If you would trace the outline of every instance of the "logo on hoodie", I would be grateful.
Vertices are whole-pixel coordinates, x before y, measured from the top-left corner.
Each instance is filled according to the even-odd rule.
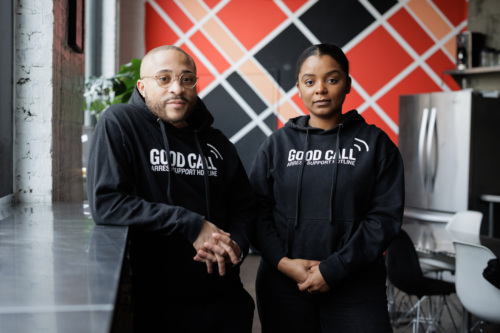
[[[198,153],[190,153],[188,154],[171,150],[169,154],[170,158],[168,160],[166,150],[162,149],[157,149],[155,148],[150,150],[150,156],[151,170],[155,172],[169,172],[171,166],[174,173],[179,174],[197,176],[204,176],[205,172],[210,176],[217,177],[217,169],[215,160],[223,160],[223,158],[219,151],[211,144],[207,143],[210,153],[208,156],[203,156]],[[206,164],[206,170],[204,165],[204,164]]]
[[[287,167],[301,165],[304,160],[307,165],[325,165],[334,163],[336,161],[340,164],[350,165],[355,166],[356,156],[363,151],[368,152],[369,148],[368,144],[363,140],[356,138],[352,148],[341,148],[338,155],[338,157],[334,149],[324,151],[316,149],[304,151],[294,149],[290,149],[288,153],[288,160]]]

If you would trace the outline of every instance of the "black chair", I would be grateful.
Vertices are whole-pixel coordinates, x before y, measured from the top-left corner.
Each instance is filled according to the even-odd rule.
[[[394,307],[392,312],[400,314],[397,318],[393,318],[393,326],[398,327],[405,322],[409,322],[403,331],[412,325],[414,333],[422,329],[426,332],[445,331],[441,324],[441,314],[446,307],[456,332],[458,330],[450,310],[446,297],[455,292],[455,286],[453,283],[438,279],[429,278],[424,276],[419,263],[419,259],[412,240],[404,230],[402,230],[395,238],[386,251],[386,261],[389,283],[404,294]],[[417,298],[416,303],[412,300]]]

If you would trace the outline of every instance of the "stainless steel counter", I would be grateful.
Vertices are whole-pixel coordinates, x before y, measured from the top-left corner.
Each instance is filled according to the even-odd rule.
[[[110,332],[123,260],[125,253],[128,228],[124,227],[96,226],[84,204],[70,204],[58,203],[47,205],[20,205],[0,210],[0,332],[16,333],[41,332]]]
[[[446,230],[446,224],[441,222],[437,223],[421,221],[420,222],[412,221],[404,221],[402,227],[408,234],[414,243],[417,251],[424,253],[439,254],[454,257],[455,255],[455,251],[453,243],[454,239],[471,243],[480,244],[489,248],[496,256],[500,258],[500,239],[483,235],[473,235],[456,232],[450,232]]]

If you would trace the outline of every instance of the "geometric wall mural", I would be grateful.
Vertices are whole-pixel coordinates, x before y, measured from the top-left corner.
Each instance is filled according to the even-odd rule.
[[[249,169],[256,151],[265,138],[291,118],[307,112],[300,101],[295,84],[295,65],[298,55],[311,44],[330,42],[342,47],[350,62],[350,73],[353,81],[351,93],[347,96],[343,112],[356,108],[367,121],[380,127],[397,143],[398,135],[398,95],[460,89],[454,80],[443,71],[455,68],[455,36],[467,28],[468,1],[464,0],[411,0],[407,1],[385,0],[336,1],[331,0],[148,0],[145,4],[145,51],[166,44],[180,46],[195,59],[199,77],[198,92],[215,118],[214,126],[222,130],[236,146],[246,169]]]

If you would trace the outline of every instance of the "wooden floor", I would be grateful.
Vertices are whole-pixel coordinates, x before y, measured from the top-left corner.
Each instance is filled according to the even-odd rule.
[[[260,256],[256,255],[249,255],[245,260],[241,268],[241,278],[246,290],[250,293],[255,301],[255,278],[260,259]],[[457,326],[458,332],[461,332],[462,320],[462,306],[456,295],[451,295],[447,302],[451,305],[451,312]],[[441,324],[444,332],[456,332],[448,314],[445,312],[442,316],[442,320]],[[483,333],[500,333],[500,325],[483,325]],[[261,333],[261,326],[256,309],[254,316],[254,320],[253,333]],[[412,326],[402,325],[393,328],[395,333],[412,332]],[[402,294],[396,292],[398,301]],[[473,317],[471,321],[473,324],[477,318]]]

